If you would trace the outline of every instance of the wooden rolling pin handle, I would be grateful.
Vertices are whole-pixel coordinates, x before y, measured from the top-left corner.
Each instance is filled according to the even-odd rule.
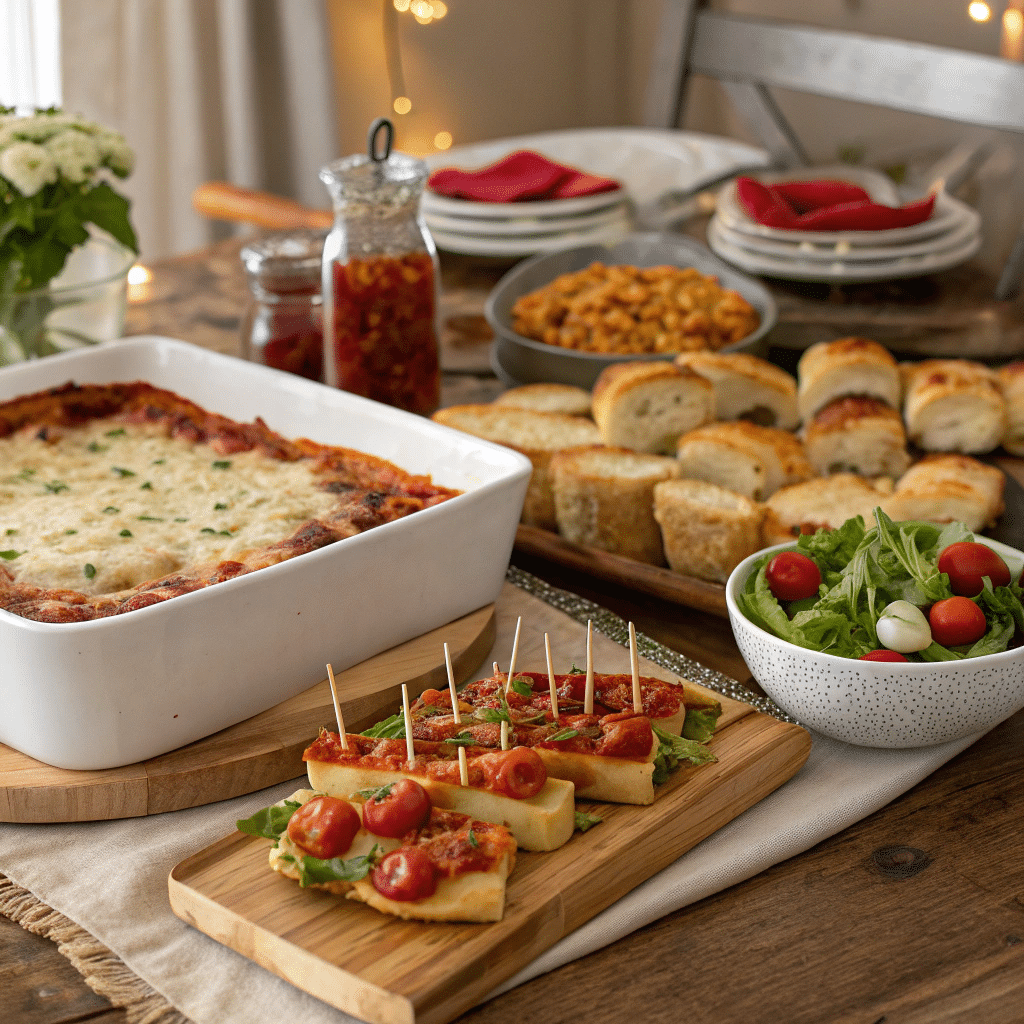
[[[292,200],[261,191],[244,189],[227,182],[212,181],[202,184],[194,190],[192,198],[194,208],[207,218],[246,223],[269,229],[314,228],[330,228],[333,223],[333,216],[329,211],[312,209]]]

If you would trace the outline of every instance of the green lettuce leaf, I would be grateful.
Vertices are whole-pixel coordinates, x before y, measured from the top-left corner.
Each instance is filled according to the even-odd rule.
[[[249,818],[236,821],[236,828],[246,834],[277,840],[286,830],[291,817],[301,804],[295,801],[285,800],[282,805],[276,804],[261,810]]]
[[[717,705],[713,708],[699,709],[687,709],[682,731],[683,738],[701,743],[705,743],[711,739],[722,710],[721,705]]]
[[[676,770],[683,760],[695,765],[700,765],[717,761],[717,757],[709,748],[698,742],[668,733],[656,726],[652,726],[659,741],[659,746],[654,762],[653,782],[656,786],[666,781],[670,773]]]

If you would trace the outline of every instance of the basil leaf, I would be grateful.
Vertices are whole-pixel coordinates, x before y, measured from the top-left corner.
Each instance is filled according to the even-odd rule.
[[[474,715],[479,721],[490,723],[499,723],[503,721],[511,723],[511,719],[507,705],[503,707],[495,708],[479,708],[475,710]]]
[[[96,573],[96,569],[94,565],[90,563],[86,563],[83,568],[83,575],[87,578],[91,579],[95,577]]]
[[[261,810],[249,818],[236,821],[236,828],[243,833],[276,840],[286,831],[290,818],[301,805],[299,802],[286,800],[283,806],[276,804]]]
[[[476,745],[476,741],[472,734],[467,731],[463,731],[455,736],[444,739],[444,743],[460,746]]]
[[[552,742],[561,742],[575,737],[579,735],[578,729],[565,728],[558,731],[552,735],[545,737],[545,741]]]
[[[24,551],[19,551],[12,549],[7,549],[9,550],[0,551],[0,558],[10,561],[19,557],[26,552]]]
[[[362,735],[374,738],[405,738],[405,723],[403,714],[399,713],[378,723],[363,731]]]
[[[114,466],[110,469],[121,478],[132,477],[136,475],[134,471],[123,467]]]
[[[479,848],[479,843],[473,830],[470,828],[467,838],[471,847],[475,848]]]
[[[521,696],[526,697],[531,697],[534,692],[532,687],[528,681],[522,678],[518,678],[511,681],[509,688]]]
[[[380,855],[380,847],[375,844],[369,853],[348,859],[334,858],[323,860],[310,856],[305,856],[298,864],[301,887],[307,887],[315,883],[323,883],[335,881],[352,882],[365,878],[371,871]]]
[[[585,832],[595,825],[602,823],[603,819],[591,814],[577,810],[575,813],[575,829],[580,831]]]

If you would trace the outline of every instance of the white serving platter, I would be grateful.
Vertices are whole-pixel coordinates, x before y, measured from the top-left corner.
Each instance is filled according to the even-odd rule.
[[[293,375],[166,338],[146,336],[0,369],[0,401],[70,382],[89,383],[142,380],[172,390],[208,409],[245,422],[260,416],[281,435],[356,448],[465,493],[447,502],[279,564],[130,613],[82,623],[37,623],[0,610],[0,742],[48,764],[72,770],[120,767],[162,754],[253,716],[310,687],[323,677],[326,662],[342,670],[494,601],[502,586],[531,469],[526,457],[427,420]]]
[[[568,231],[577,231],[595,228],[621,219],[628,211],[627,203],[619,202],[591,213],[562,217],[545,216],[531,217],[519,216],[507,219],[458,217],[424,213],[424,220],[430,230],[446,231],[452,234],[506,238],[513,236],[532,235],[551,235]]]
[[[517,237],[475,236],[431,229],[431,235],[437,246],[447,251],[465,254],[500,257],[509,256],[524,256],[552,252],[579,245],[607,243],[612,244],[622,239],[633,229],[632,220],[624,209],[615,219],[591,228]]]

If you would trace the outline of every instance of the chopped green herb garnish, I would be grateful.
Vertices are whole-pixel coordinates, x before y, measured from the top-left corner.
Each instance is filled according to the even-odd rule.
[[[575,675],[585,674],[585,669],[582,670],[576,667],[574,661],[568,674]]]
[[[140,485],[140,489],[147,490],[152,490],[153,486],[151,482],[147,481]]]
[[[175,517],[173,522],[178,522],[180,523],[187,522],[189,518],[185,517]]]
[[[65,531],[65,535],[72,535],[77,534],[78,531],[75,529],[69,529]]]
[[[154,517],[146,514],[137,516],[138,521],[150,521],[161,522],[165,521],[162,517]]]
[[[37,470],[33,468],[26,467],[20,471],[19,476],[24,479],[28,479],[36,475]]]
[[[129,529],[126,528],[121,530],[119,535],[122,537],[132,537],[133,535]]]
[[[357,795],[361,797],[365,800],[374,799],[381,801],[389,795],[395,783],[390,783],[381,787],[377,787],[358,791]]]
[[[575,813],[575,829],[585,833],[590,828],[597,824],[601,823],[603,819],[591,814],[577,810]]]
[[[7,528],[5,531],[5,536],[11,536],[17,533],[17,528]]]
[[[94,565],[90,563],[86,563],[83,568],[83,574],[86,578],[91,579],[96,575],[96,569]]]
[[[96,441],[92,441],[87,445],[87,449],[91,452],[95,453],[99,453],[107,451],[109,446],[103,446]]]
[[[228,508],[227,504],[221,502],[217,502],[214,506],[214,510],[224,510]]]
[[[112,506],[108,506],[102,510],[104,514],[116,514],[120,512],[119,508]]]
[[[123,467],[114,466],[110,469],[122,478],[131,477],[136,475],[134,471]]]
[[[215,534],[218,532],[214,528],[210,527],[204,527],[199,531],[203,533]]]
[[[0,558],[10,561],[15,559],[26,552],[22,551],[21,552],[11,549],[8,550],[0,551]]]
[[[545,740],[551,742],[561,742],[575,737],[579,735],[578,730],[567,728],[558,731],[552,735],[545,737]]]
[[[470,828],[467,838],[471,847],[475,848],[479,848],[479,843],[474,832],[472,828]]]
[[[44,484],[45,489],[50,493],[60,493],[61,491],[70,490],[69,486],[65,483],[61,481],[51,481]]]
[[[225,470],[230,468],[232,464],[231,460],[218,460],[212,462],[212,467],[216,469],[220,469]]]
[[[446,738],[444,742],[453,745],[460,746],[474,745],[475,741],[471,733],[464,731],[453,737]]]
[[[220,530],[222,531],[218,531],[219,535],[230,537],[232,536],[232,534],[230,530]]]
[[[160,458],[162,459],[153,460],[152,465],[161,465],[165,464],[166,460],[164,458]]]
[[[125,429],[121,428],[117,428],[106,432],[104,436],[111,437],[124,436],[126,433]]]
[[[285,800],[282,805],[273,805],[259,811],[250,818],[236,821],[236,827],[243,833],[277,840],[286,831],[288,823],[292,815],[301,805],[295,801]]]

